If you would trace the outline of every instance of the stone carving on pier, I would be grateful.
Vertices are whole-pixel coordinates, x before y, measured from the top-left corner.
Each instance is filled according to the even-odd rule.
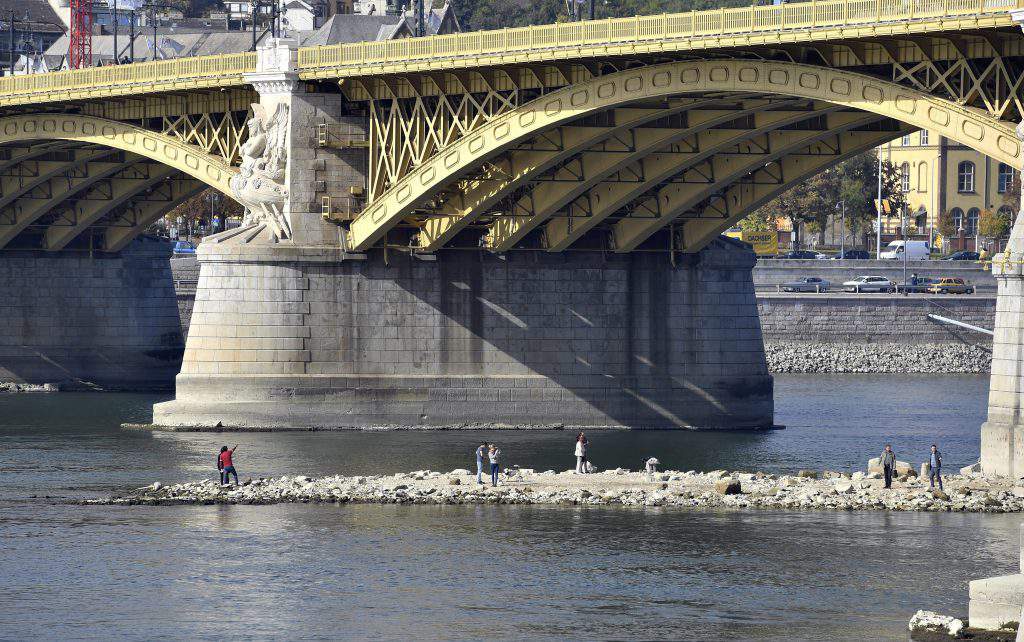
[[[289,192],[284,184],[287,159],[288,106],[282,103],[278,105],[272,117],[268,118],[267,109],[261,104],[252,104],[254,116],[247,121],[249,136],[239,151],[242,158],[239,174],[231,179],[230,184],[234,197],[245,207],[244,224],[266,224],[279,239],[291,237],[291,231],[284,213],[284,206]]]

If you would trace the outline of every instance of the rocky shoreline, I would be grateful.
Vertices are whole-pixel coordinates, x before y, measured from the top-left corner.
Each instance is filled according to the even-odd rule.
[[[652,475],[620,469],[590,474],[519,469],[503,474],[499,486],[481,485],[467,469],[446,472],[420,471],[383,476],[333,476],[314,478],[305,476],[250,479],[237,486],[222,486],[212,479],[167,485],[159,482],[119,495],[83,503],[109,505],[332,503],[418,504],[436,505],[489,504],[608,506],[814,510],[873,510],[1004,513],[1024,511],[1024,487],[1016,487],[1009,481],[971,473],[944,477],[946,492],[933,491],[910,470],[905,470],[892,489],[884,489],[878,473],[801,472],[795,475],[719,471],[669,471]]]
[[[17,393],[58,392],[60,387],[56,384],[49,383],[41,384],[36,384],[12,382],[0,382],[0,393]]]
[[[879,343],[818,343],[765,341],[765,350],[769,371],[773,373],[895,373],[986,374],[990,372],[991,358],[991,347],[961,343],[921,344]]]

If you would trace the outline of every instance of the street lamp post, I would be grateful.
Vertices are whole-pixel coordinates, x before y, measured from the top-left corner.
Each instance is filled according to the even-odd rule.
[[[840,257],[845,259],[845,199],[840,203],[839,207],[841,207],[841,225],[840,229],[841,241],[841,246]]]
[[[14,10],[10,10],[9,33],[9,67],[10,75],[13,76],[15,72],[15,14]]]

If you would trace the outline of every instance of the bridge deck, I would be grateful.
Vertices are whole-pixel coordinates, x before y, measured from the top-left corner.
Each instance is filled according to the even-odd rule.
[[[368,42],[299,49],[298,70],[301,79],[340,78],[398,73],[626,55],[679,52],[801,42],[808,42],[1013,26],[1010,10],[1024,7],[1024,0],[830,0],[569,23],[378,42]],[[244,85],[243,74],[256,71],[256,53],[249,52],[22,76],[0,79],[0,107],[206,88]]]

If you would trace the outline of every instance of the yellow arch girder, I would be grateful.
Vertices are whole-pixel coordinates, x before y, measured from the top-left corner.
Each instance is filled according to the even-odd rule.
[[[97,183],[113,176],[119,172],[129,168],[143,160],[140,156],[129,155],[123,162],[93,162],[84,164],[85,172],[78,175],[65,177],[55,174],[48,179],[52,191],[44,197],[36,198],[21,197],[6,209],[10,220],[0,225],[0,248],[4,247],[26,228]],[[72,167],[78,163],[69,163],[67,167]]]
[[[103,247],[104,251],[117,252],[121,250],[140,234],[144,232],[147,227],[179,205],[208,187],[203,183],[195,180],[179,180],[170,182],[171,194],[170,200],[154,201],[141,201],[134,204],[134,221],[131,225],[123,226],[109,226],[105,231]]]
[[[960,106],[907,87],[859,74],[802,64],[757,60],[703,60],[666,63],[614,73],[555,91],[494,120],[435,155],[432,159],[416,168],[363,211],[351,224],[347,241],[351,250],[364,250],[458,176],[471,170],[533,135],[587,115],[643,99],[723,91],[788,96],[828,102],[891,118],[918,128],[927,128],[1014,167],[1024,167],[1021,144],[1010,124],[998,121],[978,110]]]
[[[597,185],[591,192],[590,209],[586,218],[565,217],[551,220],[545,228],[545,243],[550,252],[565,250],[583,235],[630,203],[650,194],[639,209],[660,214],[657,219],[642,219],[646,225],[657,229],[712,193],[787,153],[799,153],[802,149],[856,127],[871,123],[879,117],[858,112],[831,113],[819,111],[814,114],[825,114],[827,127],[823,130],[777,129],[766,132],[765,150],[758,153],[733,154],[726,150],[741,139],[722,137],[718,143],[702,147],[702,152],[689,154],[655,153],[643,158],[644,180],[633,183],[605,183]],[[670,179],[682,176],[701,165],[705,163],[712,181],[701,183],[669,183],[652,193],[657,188]],[[625,247],[624,238],[618,237],[614,247]]]
[[[730,210],[726,216],[713,217],[702,215],[682,221],[680,250],[691,253],[699,251],[747,214],[788,190],[801,181],[805,180],[843,161],[876,148],[891,137],[892,132],[857,132],[865,135],[835,156],[797,157],[784,158],[779,169],[786,179],[775,186],[746,182],[733,184],[723,196],[723,201]]]
[[[67,114],[32,114],[0,118],[0,144],[40,140],[63,140],[104,146],[129,152],[151,159],[180,171],[231,197],[230,180],[239,171],[220,158],[206,153],[169,136],[150,131],[132,124],[88,116]]]
[[[149,188],[172,177],[176,170],[168,167],[154,168],[144,178],[121,178],[111,181],[111,192],[107,199],[84,199],[74,205],[73,221],[68,224],[52,224],[47,228],[43,242],[44,249],[51,251],[58,251],[63,249],[80,234],[114,208],[128,202]]]

